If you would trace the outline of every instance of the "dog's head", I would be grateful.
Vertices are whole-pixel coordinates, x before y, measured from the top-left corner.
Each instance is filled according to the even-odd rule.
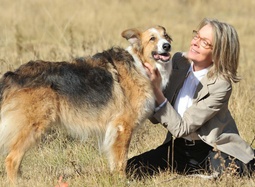
[[[162,87],[163,89],[166,85],[171,71],[171,66],[170,62],[171,56],[170,52],[171,50],[171,45],[172,39],[167,33],[165,28],[161,26],[155,26],[143,31],[141,31],[137,29],[129,29],[122,32],[122,37],[123,37],[129,41],[131,45],[128,49],[129,53],[135,58],[135,61],[140,61],[142,65],[144,62],[149,63],[155,68],[158,68],[161,74],[163,80],[162,81]]]
[[[172,38],[167,34],[165,28],[161,26],[156,26],[148,29],[144,31],[141,31],[137,29],[129,29],[122,32],[122,36],[130,42],[132,50],[128,52],[130,52],[137,55],[142,62],[142,63],[146,62],[151,64],[151,65],[155,67],[155,62],[160,63],[162,64],[167,63],[170,61],[171,55],[170,56]]]

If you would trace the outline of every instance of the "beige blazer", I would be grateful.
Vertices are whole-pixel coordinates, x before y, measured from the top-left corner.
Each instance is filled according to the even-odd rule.
[[[169,131],[165,142],[170,141],[172,136],[177,138],[186,136],[192,133],[197,133],[197,134],[201,140],[223,152],[228,154],[246,163],[253,159],[254,155],[254,152],[250,145],[240,137],[235,122],[228,109],[228,105],[232,90],[232,84],[222,78],[208,79],[206,75],[199,84],[193,99],[193,105],[186,110],[182,119],[172,106],[181,87],[186,77],[187,72],[190,66],[190,64],[188,60],[182,56],[182,53],[177,53],[172,57],[173,64],[173,68],[169,83],[164,93],[169,102],[166,105],[153,115],[152,122],[163,124]]]

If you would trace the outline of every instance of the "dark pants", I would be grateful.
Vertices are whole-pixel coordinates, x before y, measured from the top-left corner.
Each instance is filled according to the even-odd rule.
[[[187,174],[194,174],[203,172],[210,173],[216,171],[220,173],[228,168],[235,170],[236,173],[242,175],[250,173],[254,170],[254,159],[247,165],[240,161],[231,157],[225,153],[213,151],[211,146],[208,145],[202,141],[198,140],[193,142],[187,141],[181,138],[177,138],[174,142],[174,148],[172,151],[172,141],[162,145],[154,149],[132,158],[128,160],[127,169],[127,174],[131,177],[137,178],[141,178],[154,175],[162,171],[174,171],[178,173]]]

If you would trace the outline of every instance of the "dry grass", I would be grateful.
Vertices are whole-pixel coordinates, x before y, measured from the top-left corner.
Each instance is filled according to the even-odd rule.
[[[111,0],[107,1],[93,0],[1,0],[0,13],[0,75],[8,70],[13,69],[32,59],[55,60],[68,60],[73,57],[93,54],[113,46],[127,47],[127,43],[119,34],[125,29],[133,27],[144,27],[157,24],[165,26],[174,39],[173,46],[173,52],[187,50],[189,44],[191,32],[204,17],[216,18],[234,25],[239,34],[241,45],[241,52],[239,74],[244,78],[241,82],[235,85],[230,104],[230,108],[237,122],[242,137],[254,147],[255,127],[255,81],[253,71],[255,58],[253,46],[255,42],[254,31],[255,25],[254,18],[255,0],[224,0],[220,1],[214,0],[163,0],[159,1],[149,0]],[[92,139],[85,143],[73,139],[55,129],[51,136],[45,137],[40,145],[32,149],[26,156],[22,165],[22,176],[19,180],[21,186],[54,186],[59,176],[63,175],[71,186],[161,186],[241,186],[255,186],[255,178],[239,178],[226,175],[222,179],[214,181],[188,177],[167,173],[163,173],[151,179],[143,181],[128,181],[115,174],[110,174],[106,160],[99,152],[96,140]],[[166,131],[160,126],[152,125],[148,123],[136,132],[130,147],[130,157],[155,147],[163,141]],[[0,186],[6,186],[6,175],[4,169],[4,158],[0,157]]]

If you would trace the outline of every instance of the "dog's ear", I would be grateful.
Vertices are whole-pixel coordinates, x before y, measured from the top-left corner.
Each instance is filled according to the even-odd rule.
[[[139,44],[140,38],[140,31],[137,29],[130,29],[123,31],[121,34],[123,38],[127,39],[130,43],[131,45],[138,44]]]

